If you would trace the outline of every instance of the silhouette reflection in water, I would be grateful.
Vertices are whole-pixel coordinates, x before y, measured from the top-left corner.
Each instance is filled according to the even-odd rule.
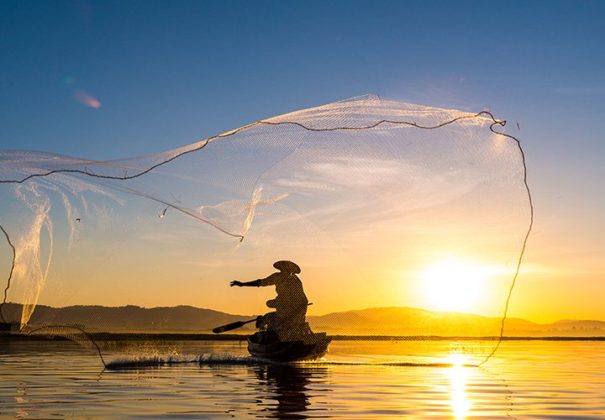
[[[292,419],[304,419],[308,418],[308,410],[310,405],[309,384],[312,382],[317,383],[327,376],[327,370],[324,368],[310,368],[302,366],[292,365],[266,365],[255,368],[256,374],[261,384],[261,388],[265,388],[267,395],[262,399],[274,399],[275,403],[267,405],[265,409],[267,417],[273,418]],[[327,389],[322,392],[330,392]]]

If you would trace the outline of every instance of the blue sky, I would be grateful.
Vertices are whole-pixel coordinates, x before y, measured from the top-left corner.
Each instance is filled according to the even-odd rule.
[[[0,149],[40,150],[95,159],[117,158],[166,150],[267,117],[367,93],[411,102],[476,111],[488,109],[511,122],[506,130],[522,139],[528,158],[530,179],[536,199],[537,221],[534,243],[558,243],[556,249],[529,248],[529,258],[550,260],[580,253],[593,262],[592,269],[605,273],[605,263],[598,262],[605,252],[605,203],[601,184],[605,176],[605,142],[600,126],[605,114],[605,2],[518,2],[274,1],[171,2],[133,1],[4,1],[0,5]],[[85,107],[86,95],[99,101],[100,108]]]
[[[567,149],[568,136],[575,133],[574,145],[602,152],[604,147],[593,130],[605,107],[605,48],[601,45],[605,35],[605,4],[593,2],[525,2],[498,4],[487,2],[243,2],[86,2],[30,2],[4,1],[0,6],[0,127],[1,147],[42,150],[101,159],[164,150],[262,118],[366,93],[414,102],[476,110],[488,108],[504,118],[519,121],[528,143],[541,141],[553,153]],[[99,109],[86,108],[72,98],[75,90],[85,91],[102,102]],[[536,135],[553,131],[563,135],[536,139]]]

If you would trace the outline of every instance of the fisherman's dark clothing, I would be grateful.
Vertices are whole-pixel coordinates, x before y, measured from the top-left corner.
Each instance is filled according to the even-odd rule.
[[[295,274],[282,272],[277,272],[263,279],[258,280],[260,286],[268,286],[275,285],[277,296],[272,302],[272,307],[275,307],[276,311],[263,316],[262,321],[268,329],[274,330],[278,335],[281,340],[295,339],[309,330],[308,324],[305,321],[308,301],[303,289],[302,282]]]

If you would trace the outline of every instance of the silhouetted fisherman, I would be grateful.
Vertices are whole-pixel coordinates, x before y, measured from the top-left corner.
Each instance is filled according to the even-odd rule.
[[[257,328],[271,330],[276,332],[280,340],[285,341],[299,338],[302,335],[310,333],[310,329],[305,320],[308,303],[301,281],[297,276],[301,271],[300,267],[293,262],[284,260],[275,262],[273,266],[280,271],[265,278],[248,282],[232,281],[230,286],[241,286],[258,287],[276,285],[277,298],[267,301],[267,306],[276,310],[261,317],[257,322]]]

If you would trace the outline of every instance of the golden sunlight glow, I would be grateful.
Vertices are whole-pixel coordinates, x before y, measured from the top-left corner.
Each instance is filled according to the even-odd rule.
[[[453,417],[457,419],[465,419],[472,407],[471,403],[466,394],[466,388],[468,371],[464,364],[465,360],[463,355],[459,354],[452,354],[449,361],[452,363],[452,367],[448,369],[448,374],[450,381],[450,401]]]
[[[421,273],[423,297],[426,305],[429,309],[440,311],[472,312],[479,307],[482,299],[486,298],[486,291],[485,284],[489,274],[487,269],[481,266],[458,260],[445,260],[429,267]]]

